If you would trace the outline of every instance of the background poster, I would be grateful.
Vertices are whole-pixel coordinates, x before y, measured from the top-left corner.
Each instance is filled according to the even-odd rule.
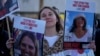
[[[93,32],[94,26],[94,17],[95,7],[95,3],[93,2],[88,1],[84,0],[67,0],[66,3],[67,1],[66,6],[66,16],[64,24],[64,42],[63,46],[65,50],[68,49],[73,49],[86,48],[90,48],[88,47],[90,42],[92,41],[94,36],[93,35],[94,30]],[[86,31],[82,31],[85,33],[81,35],[80,31],[78,32],[79,31],[75,29],[79,27],[83,27],[81,28],[85,30]],[[83,19],[76,19],[78,18],[85,18]]]
[[[22,17],[15,16],[17,17],[14,17],[14,23],[13,28],[14,26],[14,32],[13,36],[15,40],[14,47],[14,56],[18,56],[23,55],[23,56],[27,55],[31,55],[40,56],[42,55],[41,50],[42,52],[42,38],[44,37],[45,25],[45,21],[41,20],[34,19]]]
[[[10,14],[14,13],[18,8],[18,4],[17,0],[0,0],[0,20],[9,15]]]

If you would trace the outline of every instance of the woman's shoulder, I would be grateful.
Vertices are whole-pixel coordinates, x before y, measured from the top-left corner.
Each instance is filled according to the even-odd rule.
[[[87,30],[86,33],[86,35],[91,36],[92,36],[93,31]]]

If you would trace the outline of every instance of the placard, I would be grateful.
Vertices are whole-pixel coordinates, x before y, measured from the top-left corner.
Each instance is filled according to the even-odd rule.
[[[44,37],[45,27],[46,22],[42,20],[33,19],[24,17],[20,17],[16,16],[15,18],[14,16],[14,23],[13,28],[14,26],[14,32],[13,36],[15,41],[14,46],[14,56],[18,56],[23,55],[23,56],[27,55],[40,56],[42,55],[41,51],[42,53],[42,38]]]

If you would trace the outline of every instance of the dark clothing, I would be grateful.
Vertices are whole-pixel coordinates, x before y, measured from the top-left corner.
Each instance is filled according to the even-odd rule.
[[[95,40],[96,44],[96,55],[100,55],[99,51],[100,53],[99,49],[100,51],[100,30],[99,28],[96,32],[96,36],[95,34],[96,38],[95,36],[96,42]]]
[[[6,31],[2,30],[0,30],[0,56],[10,56],[9,52],[10,54],[10,50],[8,50],[6,46],[6,42],[8,39],[8,35]]]

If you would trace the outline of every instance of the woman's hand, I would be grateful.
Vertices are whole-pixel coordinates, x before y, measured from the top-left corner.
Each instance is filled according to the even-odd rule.
[[[6,45],[7,48],[10,49],[13,47],[14,40],[15,39],[11,38],[7,40]]]
[[[95,41],[91,41],[93,42],[90,42],[89,48],[94,49],[92,50],[96,51],[96,48]]]

